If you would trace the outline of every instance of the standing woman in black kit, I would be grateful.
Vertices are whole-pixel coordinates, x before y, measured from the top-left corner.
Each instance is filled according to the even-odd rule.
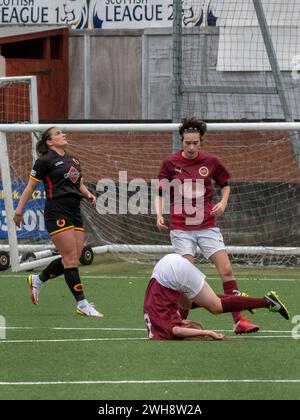
[[[46,281],[64,274],[65,280],[77,303],[77,313],[86,316],[99,317],[103,316],[86,300],[78,271],[78,262],[81,255],[84,241],[84,231],[80,208],[80,203],[83,197],[95,204],[96,198],[85,186],[82,180],[80,164],[78,160],[66,152],[65,148],[68,142],[65,134],[58,127],[51,127],[44,132],[36,147],[39,158],[35,162],[27,185],[21,196],[14,215],[14,221],[18,227],[23,223],[23,211],[26,204],[39,182],[43,181],[46,194],[46,200],[44,214],[46,228],[61,257],[53,261],[38,275],[30,275],[27,279],[30,289],[30,297],[33,304],[38,304],[39,292]]]

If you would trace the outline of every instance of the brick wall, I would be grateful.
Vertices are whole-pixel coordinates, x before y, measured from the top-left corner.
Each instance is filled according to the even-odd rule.
[[[92,176],[94,180],[104,177],[118,179],[118,171],[128,171],[128,178],[142,177],[148,180],[156,177],[163,159],[172,152],[172,135],[167,133],[97,133],[91,134],[73,133],[70,137],[74,152],[78,152],[83,166],[89,173],[92,168]],[[207,133],[203,149],[217,155],[223,162],[230,172],[233,180],[238,181],[279,181],[283,182],[300,181],[300,173],[297,166],[292,145],[286,132],[260,132],[248,133],[240,132],[238,133]]]
[[[149,180],[156,177],[163,159],[172,152],[172,133],[90,133],[69,133],[69,151],[80,159],[86,179],[93,182],[105,177],[118,180],[119,171],[128,171],[128,179],[139,177]],[[292,145],[287,132],[276,132],[254,132],[208,133],[205,137],[204,150],[217,155],[229,170],[233,181],[259,181],[300,182],[300,173],[297,167]],[[27,133],[22,135],[8,134],[8,141],[10,161],[21,179],[27,179],[31,164],[31,150],[30,137]]]

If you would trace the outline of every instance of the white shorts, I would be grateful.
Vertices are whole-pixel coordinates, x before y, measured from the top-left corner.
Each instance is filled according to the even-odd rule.
[[[205,229],[201,230],[193,231],[171,230],[170,234],[171,242],[175,252],[181,255],[189,254],[195,256],[196,254],[197,246],[199,247],[202,254],[208,260],[212,255],[218,251],[222,250],[226,250],[223,238],[219,228],[216,227],[214,228]]]
[[[205,283],[206,276],[193,264],[185,258],[184,258],[177,253],[173,253],[165,256],[157,263],[153,270],[152,277],[156,279],[161,285],[169,289],[176,290],[184,294],[189,299],[193,299],[202,289]]]

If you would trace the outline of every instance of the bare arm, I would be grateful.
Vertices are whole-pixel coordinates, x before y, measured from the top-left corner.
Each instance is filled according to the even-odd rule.
[[[221,201],[216,204],[213,208],[211,212],[211,214],[217,217],[221,216],[224,212],[227,206],[228,201],[230,193],[230,186],[225,186],[221,191],[222,198]]]
[[[168,230],[168,226],[165,225],[163,214],[164,200],[165,199],[161,196],[157,196],[155,200],[155,207],[157,216],[157,220],[156,224],[159,230],[165,231]]]
[[[25,206],[27,202],[32,196],[32,194],[36,187],[38,183],[38,182],[32,179],[29,179],[28,183],[23,192],[20,198],[17,208],[15,209],[15,213],[13,219],[15,223],[18,227],[24,222],[23,217],[23,211]]]
[[[93,204],[96,204],[96,198],[87,188],[83,183],[82,179],[81,178],[80,184],[80,188],[79,188],[81,193],[83,194],[84,198],[85,198]]]
[[[204,338],[211,338],[215,340],[223,340],[225,336],[223,334],[219,334],[214,331],[210,330],[206,330],[198,328],[192,328],[186,327],[176,326],[174,327],[173,328],[173,334],[176,336],[180,338],[184,338],[199,337],[199,339]]]

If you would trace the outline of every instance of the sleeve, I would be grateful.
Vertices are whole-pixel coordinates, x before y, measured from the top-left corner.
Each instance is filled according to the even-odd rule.
[[[170,168],[170,163],[168,159],[167,159],[163,161],[163,162],[158,175],[158,181],[159,179],[158,186],[158,190],[161,191],[167,189],[166,182],[167,181],[171,181],[172,179],[172,174]]]
[[[79,159],[78,162],[80,176],[79,181],[82,181],[83,183],[83,178],[81,165]]]
[[[217,184],[221,186],[227,183],[230,179],[230,175],[229,173],[223,164],[217,159],[216,160],[216,164],[214,172],[213,177],[212,177]]]
[[[41,182],[42,180],[45,176],[48,170],[48,165],[46,161],[40,158],[35,161],[35,162],[30,174],[30,176],[29,178],[35,180],[33,181]]]

